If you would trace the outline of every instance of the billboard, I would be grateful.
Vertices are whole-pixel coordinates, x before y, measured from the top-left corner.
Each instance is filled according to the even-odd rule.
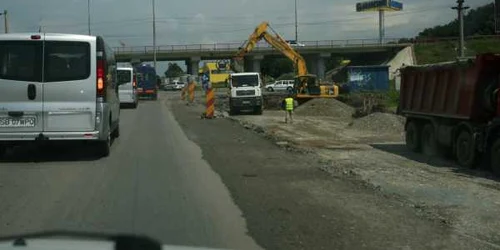
[[[496,33],[500,33],[500,0],[495,0],[495,31]]]
[[[356,4],[356,10],[357,12],[376,11],[382,10],[389,11],[399,11],[403,9],[403,4],[400,2],[395,1],[391,0],[374,0],[370,1],[362,2]]]

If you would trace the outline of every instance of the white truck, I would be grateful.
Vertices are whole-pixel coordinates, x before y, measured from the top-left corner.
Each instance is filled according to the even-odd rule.
[[[229,78],[229,82],[230,92],[229,101],[230,115],[233,115],[237,114],[241,111],[251,111],[255,114],[261,115],[263,111],[263,106],[262,85],[262,81],[259,73],[255,72],[249,72],[245,73],[234,73],[230,74]]]

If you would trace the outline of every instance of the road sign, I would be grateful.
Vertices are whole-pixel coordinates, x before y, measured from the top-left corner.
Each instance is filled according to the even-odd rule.
[[[356,10],[357,12],[376,11],[382,10],[387,11],[401,11],[403,8],[403,4],[399,2],[391,0],[373,0],[371,1],[361,2],[356,4]]]

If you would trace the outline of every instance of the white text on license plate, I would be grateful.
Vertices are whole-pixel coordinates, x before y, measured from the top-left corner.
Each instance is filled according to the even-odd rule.
[[[34,127],[36,124],[36,118],[34,117],[18,117],[20,118],[14,117],[0,117],[0,127],[8,128],[11,127],[11,128],[18,127]]]
[[[250,101],[242,101],[243,104],[250,104]]]

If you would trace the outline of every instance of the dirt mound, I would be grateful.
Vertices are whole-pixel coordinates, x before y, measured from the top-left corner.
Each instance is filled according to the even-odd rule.
[[[355,120],[349,126],[353,129],[360,130],[371,131],[379,133],[400,133],[404,131],[404,124],[405,120],[404,117],[399,116],[394,114],[384,113],[373,113],[369,115]]]
[[[338,117],[342,119],[348,120],[352,119],[352,116],[355,111],[356,110],[352,107],[335,99],[327,98],[317,98],[319,99],[314,99],[307,102],[297,108],[295,112],[297,115],[310,116],[323,116]]]

